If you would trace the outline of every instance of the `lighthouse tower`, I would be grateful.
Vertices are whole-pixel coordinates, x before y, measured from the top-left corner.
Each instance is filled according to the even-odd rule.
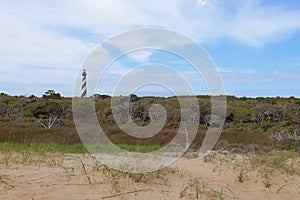
[[[85,69],[84,68],[82,75],[82,82],[81,93],[81,97],[86,97],[87,93],[87,84],[86,80],[87,74]]]

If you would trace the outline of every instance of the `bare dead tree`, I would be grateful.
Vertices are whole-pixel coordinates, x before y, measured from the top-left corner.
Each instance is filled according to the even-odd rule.
[[[184,129],[185,135],[185,147],[182,147],[184,146],[180,143],[178,143],[172,142],[173,147],[180,150],[180,151],[182,150],[187,151],[190,145],[189,140],[189,134],[186,127],[185,126],[185,131]]]
[[[49,118],[43,121],[40,119],[35,122],[37,123],[43,127],[47,129],[50,129],[57,125],[57,120],[58,116],[56,115],[51,114],[50,116],[49,114]]]
[[[300,140],[300,136],[298,134],[298,125],[293,131],[293,135],[290,136],[292,136],[291,140],[292,139],[296,141]]]
[[[273,132],[271,136],[268,138],[272,141],[280,143],[284,143],[288,142],[293,144],[293,143],[298,141],[300,138],[300,136],[298,134],[298,127],[296,127],[291,134],[290,132],[289,132],[285,130],[283,130],[280,132]]]
[[[280,135],[284,133],[283,129],[281,132],[273,132],[271,136],[268,138],[272,141],[278,142],[282,142],[283,141],[283,137]]]
[[[185,126],[185,139],[186,143],[185,146],[185,150],[188,150],[190,144],[189,143],[189,134]]]
[[[283,110],[282,120],[285,120],[286,114],[286,103],[285,105],[284,103]]]

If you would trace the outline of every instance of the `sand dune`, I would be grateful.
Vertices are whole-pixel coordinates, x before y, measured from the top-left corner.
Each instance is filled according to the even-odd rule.
[[[213,153],[202,160],[195,158],[187,158],[193,156],[185,156],[172,165],[162,170],[143,175],[135,174],[123,173],[106,168],[95,161],[91,155],[47,155],[42,157],[36,156],[29,162],[24,161],[22,155],[12,154],[8,162],[4,162],[7,155],[1,155],[0,186],[0,199],[118,199],[198,199],[270,199],[300,199],[300,183],[299,170],[300,168],[299,159],[292,160],[291,167],[294,171],[285,173],[279,170],[273,169],[269,167],[256,167],[250,161],[252,158],[248,156]]]

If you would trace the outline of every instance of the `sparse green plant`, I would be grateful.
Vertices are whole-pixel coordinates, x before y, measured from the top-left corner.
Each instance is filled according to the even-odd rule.
[[[35,200],[35,194],[34,192],[31,196],[30,194],[30,199],[33,200]]]
[[[66,167],[62,168],[64,169],[63,173],[69,178],[73,176],[75,176],[75,171],[74,167]]]
[[[272,187],[271,177],[274,173],[274,169],[266,168],[265,169],[261,169],[259,172],[261,175],[263,179],[262,181],[265,187],[265,188],[270,189],[271,185]]]
[[[239,174],[238,177],[238,181],[241,183],[243,183],[245,179],[245,176],[244,171],[245,170],[241,169]]]
[[[280,194],[278,193],[285,187],[287,186],[285,184],[283,185],[276,190],[276,194]]]
[[[122,175],[123,174],[119,171],[114,169],[109,168],[107,165],[101,165],[102,171],[102,172],[107,179],[108,179],[111,184],[112,188],[115,190],[113,191],[119,192],[120,190],[120,184],[119,180]],[[123,175],[124,177],[124,172]]]
[[[231,197],[229,198],[235,200],[239,200],[238,196],[231,190],[229,185],[227,185],[226,187],[226,191],[227,190],[233,195],[228,197]]]
[[[166,175],[168,173],[173,173],[175,172],[169,169],[170,168],[166,168],[159,170],[155,171],[146,173],[131,173],[126,171],[128,170],[121,171],[114,169],[110,168],[106,165],[100,165],[99,168],[102,172],[102,173],[111,184],[114,191],[118,192],[120,189],[120,182],[121,178],[125,179],[128,178],[133,181],[137,183],[141,183],[139,182],[150,184],[154,183],[155,184],[159,184],[166,185],[168,181],[168,179]]]
[[[10,180],[8,175],[0,175],[0,183],[3,184],[4,184],[4,188],[5,188],[9,189],[15,187],[13,185],[9,183]]]
[[[219,191],[211,189],[209,193],[208,194],[209,199],[215,199],[224,200],[225,198],[225,196],[223,188],[222,187],[220,191]]]
[[[51,158],[49,166],[52,167],[62,167],[63,163],[63,158]]]
[[[239,173],[237,177],[239,182],[242,183],[246,180],[247,180],[248,176],[247,173],[250,171],[248,170],[243,169],[245,168],[241,168]]]
[[[142,181],[143,179],[143,177],[144,179],[146,175],[143,173],[139,173],[133,174],[135,173],[131,173],[129,174],[129,178],[131,178],[134,182],[138,183]]]
[[[84,174],[86,177],[89,185],[90,184],[92,183],[91,180],[91,179],[88,173],[85,165],[82,160],[80,160]]]
[[[93,162],[94,161],[92,169],[95,171],[100,171],[100,165],[99,161],[95,158],[93,158]]]
[[[272,169],[278,171],[278,172],[290,175],[300,175],[300,171],[299,160],[297,160],[298,155],[299,156],[298,152],[297,154],[293,152],[282,152],[281,154],[277,155],[257,155],[250,159],[251,166],[255,169],[259,169],[266,168]]]
[[[272,185],[272,184],[269,177],[265,177],[265,180],[264,178],[263,182],[265,186],[265,188],[270,189],[270,188]]]
[[[182,190],[180,192],[180,198],[183,198],[186,194],[187,191],[193,192],[193,194],[191,194],[191,198],[195,199],[199,199],[201,196],[205,194],[206,190],[207,184],[203,182],[201,182],[197,179],[192,179],[194,180],[190,180],[188,184],[184,186]]]
[[[9,166],[10,162],[10,158],[12,157],[11,153],[7,152],[8,153],[4,153],[2,158],[1,159],[1,164],[2,164],[7,167]]]

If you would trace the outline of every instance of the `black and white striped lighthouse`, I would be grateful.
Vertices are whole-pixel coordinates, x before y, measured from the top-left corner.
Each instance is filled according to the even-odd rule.
[[[81,97],[86,97],[87,93],[87,84],[86,80],[87,74],[85,69],[84,68],[82,75],[82,82],[81,93]]]

